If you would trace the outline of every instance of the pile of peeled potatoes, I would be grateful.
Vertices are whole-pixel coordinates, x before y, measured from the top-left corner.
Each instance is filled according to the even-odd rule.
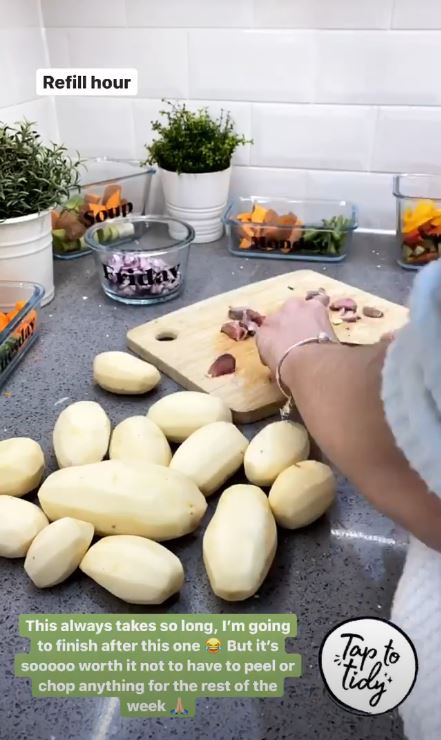
[[[277,524],[290,530],[304,527],[321,516],[335,499],[335,478],[329,466],[308,459],[310,448],[307,430],[301,425],[287,421],[270,422],[250,442],[232,422],[231,411],[220,398],[203,393],[182,390],[163,397],[150,407],[146,416],[130,416],[113,429],[105,411],[97,402],[81,401],[69,405],[59,415],[53,431],[53,446],[59,469],[44,480],[45,457],[39,444],[27,437],[0,440],[0,556],[24,559],[24,569],[37,588],[53,587],[68,578],[77,567],[116,597],[133,604],[161,604],[183,587],[184,571],[180,560],[161,543],[196,531],[207,509],[206,498],[223,491],[203,537],[203,559],[213,593],[228,601],[241,601],[255,594],[262,584],[274,559],[277,545]],[[95,357],[93,371],[95,382],[109,392],[120,394],[145,394],[161,381],[157,368],[125,352],[106,352]],[[225,482],[243,466],[247,482],[223,489]],[[38,488],[39,506],[21,498]],[[169,442],[179,444],[173,455]],[[269,488],[268,496],[261,487]]]

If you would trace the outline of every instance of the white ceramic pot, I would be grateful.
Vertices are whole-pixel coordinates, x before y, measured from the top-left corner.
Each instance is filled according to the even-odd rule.
[[[52,249],[51,216],[50,210],[39,213],[0,221],[0,280],[33,282],[38,283],[44,287],[45,293],[42,303],[44,306],[54,298],[53,260]]]
[[[180,174],[159,168],[160,175],[168,214],[190,224],[195,230],[195,243],[205,243],[214,241],[222,236],[224,228],[221,218],[227,204],[231,173],[231,167],[223,171],[197,174],[185,173]],[[171,235],[176,238],[181,238],[179,232],[174,233],[170,230]]]

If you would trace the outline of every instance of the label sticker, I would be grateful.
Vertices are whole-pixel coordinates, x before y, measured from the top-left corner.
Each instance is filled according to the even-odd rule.
[[[321,674],[327,689],[335,701],[352,712],[367,715],[379,715],[390,711],[400,705],[410,693],[414,685],[418,669],[418,662],[415,647],[407,635],[393,623],[376,617],[365,617],[346,621],[333,628],[325,638],[321,646],[319,659]]]
[[[41,68],[36,70],[36,95],[107,96],[135,96],[138,92],[138,71],[133,68]]]

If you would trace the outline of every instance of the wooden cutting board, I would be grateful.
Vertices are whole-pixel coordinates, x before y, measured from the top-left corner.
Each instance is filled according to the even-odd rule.
[[[334,328],[340,340],[357,344],[370,344],[375,342],[386,332],[400,328],[407,321],[408,311],[403,307],[311,270],[301,270],[272,278],[230,291],[178,310],[130,330],[127,335],[129,348],[144,359],[151,362],[186,389],[204,391],[221,397],[232,409],[235,421],[245,423],[262,419],[276,412],[283,400],[278,389],[272,381],[268,370],[261,364],[254,339],[250,338],[242,342],[235,342],[220,331],[221,325],[227,320],[228,308],[232,306],[248,306],[266,315],[271,314],[292,296],[304,297],[307,291],[324,287],[332,298],[351,297],[355,299],[360,309],[367,304],[379,308],[385,313],[382,319],[364,318],[354,324],[343,324]],[[213,361],[221,354],[227,352],[233,354],[238,365],[235,374],[210,379],[206,374]]]

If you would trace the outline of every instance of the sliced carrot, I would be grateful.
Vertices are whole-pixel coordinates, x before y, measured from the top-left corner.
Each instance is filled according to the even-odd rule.
[[[251,212],[247,212],[243,213],[240,213],[236,215],[236,219],[243,222],[247,222],[251,221]]]
[[[252,212],[252,222],[259,223],[264,223],[267,213],[267,209],[266,209],[262,206],[255,204],[255,205]]]
[[[105,206],[101,204],[97,204],[91,203],[89,205],[89,209],[93,214],[95,216],[99,213],[105,210]]]
[[[121,205],[121,185],[114,184],[106,186],[102,199],[102,202],[105,204],[106,208],[115,208]]]
[[[242,238],[240,242],[239,248],[242,249],[249,249],[251,246],[251,240],[247,238]]]
[[[7,317],[9,322],[10,322],[17,316],[19,312],[17,309],[13,309],[12,311],[8,312]]]
[[[18,311],[21,311],[25,306],[27,302],[28,301],[17,301],[15,305],[15,309]]]
[[[101,197],[97,194],[90,192],[89,192],[84,195],[84,199],[86,203],[91,204],[96,204],[100,203],[101,199]]]
[[[60,214],[56,211],[52,211],[51,214],[52,229],[56,229],[57,228],[57,224]]]
[[[7,317],[8,316],[3,313],[0,313],[0,333],[8,325],[9,321]]]

